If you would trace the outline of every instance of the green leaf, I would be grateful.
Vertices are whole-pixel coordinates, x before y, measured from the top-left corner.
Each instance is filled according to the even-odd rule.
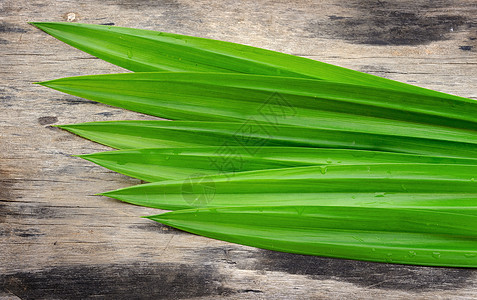
[[[289,125],[318,128],[359,131],[368,133],[401,135],[405,131],[409,136],[426,137],[462,141],[477,141],[476,129],[477,101],[469,99],[456,100],[383,89],[316,80],[243,74],[199,73],[129,73],[70,77],[39,83],[45,86],[70,94],[135,111],[174,120],[221,121],[244,121],[252,119],[264,123],[275,125]]]
[[[304,58],[253,47],[227,42],[161,32],[120,27],[73,23],[49,22],[32,22],[31,24],[60,40],[70,45],[104,60],[133,71],[144,72],[154,71],[231,72],[266,75],[324,79],[339,82],[350,83],[401,90],[405,90],[428,95],[445,95],[437,92],[375,76]],[[459,99],[455,96],[448,95],[444,96],[453,99]]]
[[[146,181],[175,180],[185,179],[193,175],[212,175],[228,173],[232,176],[237,172],[265,169],[272,169],[302,166],[341,164],[407,163],[464,164],[477,165],[477,160],[412,155],[382,152],[341,149],[332,149],[297,147],[253,147],[245,148],[241,146],[222,146],[214,147],[184,148],[160,148],[111,151],[78,156],[114,171]]]
[[[148,217],[149,219],[187,231],[216,239],[272,250],[303,254],[372,261],[435,266],[477,267],[477,216],[467,215],[430,209],[410,209],[371,207],[355,207],[339,206],[329,207],[317,205],[315,206],[243,207],[210,208],[183,210]]]
[[[447,201],[446,209],[455,209],[451,205],[459,206],[459,201],[464,201],[465,210],[475,210],[471,207],[477,200],[477,166],[460,165],[423,164],[402,163],[402,164],[344,165],[299,167],[242,172],[231,175],[202,176],[194,175],[184,180],[164,181],[130,187],[101,194],[132,204],[170,210],[184,209],[201,206],[218,207],[290,205],[304,206],[309,205],[336,205],[353,203],[358,206],[366,205],[377,206],[418,206],[440,200]],[[435,209],[443,205],[432,204]]]
[[[146,121],[120,121],[94,122],[57,126],[83,137],[118,149],[213,146],[240,146],[245,148],[267,146],[280,146],[338,148],[372,150],[407,153],[424,155],[468,158],[475,159],[477,151],[477,145],[470,143],[461,143],[428,138],[416,138],[404,136],[368,134],[354,131],[308,128],[293,126],[278,126],[263,124],[250,120],[243,123],[231,122]],[[401,134],[407,135],[408,131]]]

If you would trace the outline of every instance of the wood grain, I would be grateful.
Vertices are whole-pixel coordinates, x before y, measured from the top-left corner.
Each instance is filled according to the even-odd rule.
[[[68,76],[120,72],[125,71],[70,47],[28,25],[27,21],[67,21],[124,26],[165,31],[237,42],[303,56],[446,92],[477,99],[477,4],[476,0],[432,1],[428,0],[372,1],[274,1],[110,0],[96,1],[50,0],[2,0],[0,6],[0,192],[0,299],[77,299],[94,298],[129,299],[250,299],[397,298],[462,299],[477,297],[477,270],[404,266],[285,254],[226,243],[188,234],[138,217],[158,211],[124,204],[92,194],[137,184],[137,180],[111,172],[70,155],[89,153],[108,149],[49,126],[90,121],[153,118],[55,92],[30,83]]]

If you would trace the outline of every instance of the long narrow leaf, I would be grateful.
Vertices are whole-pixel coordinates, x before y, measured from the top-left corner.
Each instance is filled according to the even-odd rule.
[[[413,155],[383,152],[342,149],[332,149],[297,147],[252,147],[246,148],[239,146],[219,146],[217,147],[183,148],[160,148],[125,150],[101,152],[87,155],[80,155],[80,157],[117,172],[143,180],[152,182],[169,179],[174,180],[185,179],[195,174],[210,175],[228,173],[232,176],[237,172],[265,169],[271,169],[302,166],[338,164],[363,164],[386,163],[419,163],[464,164],[477,165],[477,160]]]
[[[409,205],[423,205],[417,200],[422,199],[432,200],[439,199],[471,199],[470,207],[477,199],[477,166],[429,164],[377,164],[373,165],[340,165],[299,167],[242,172],[231,176],[224,175],[192,177],[185,180],[164,181],[130,187],[101,194],[129,203],[157,208],[174,210],[194,207],[198,205],[206,205],[216,207],[231,206],[286,205],[318,205],[323,201],[336,204],[350,202],[360,205],[384,203],[388,205],[398,205],[402,200]]]
[[[418,93],[432,95],[444,95],[444,94],[360,72],[355,71],[300,57],[233,43],[162,32],[110,26],[72,23],[50,22],[32,22],[33,25],[62,41],[81,50],[107,61],[130,70],[141,72],[160,71],[227,72],[236,72],[240,73],[309,78],[315,78],[346,83],[353,83],[400,90],[406,90]],[[456,96],[447,95],[444,97],[458,99]]]
[[[427,96],[398,91],[390,91],[385,89],[306,79],[240,74],[198,73],[164,73],[130,73],[84,76],[64,78],[40,83],[40,84],[63,92],[127,109],[174,120],[223,121],[244,121],[252,118],[257,121],[279,125],[290,125],[319,128],[327,128],[383,134],[398,134],[405,131],[411,136],[442,136],[441,139],[468,140],[477,140],[475,133],[477,126],[475,116],[477,112],[477,101],[469,99],[455,100],[434,96]],[[451,131],[443,126],[458,128]]]
[[[418,209],[376,208],[364,207],[322,207],[318,205],[301,207],[297,206],[265,207],[216,208],[193,209],[173,212],[149,217],[151,219],[190,232],[217,239],[261,248],[295,253],[372,261],[436,266],[477,267],[477,216],[465,215],[454,213]]]
[[[407,153],[423,155],[467,158],[476,159],[477,145],[472,143],[461,143],[428,138],[414,138],[405,136],[389,135],[380,135],[349,131],[307,128],[292,126],[278,126],[258,123],[250,120],[243,123],[233,122],[144,121],[116,121],[83,123],[70,125],[63,125],[59,127],[94,141],[119,149],[155,148],[164,147],[230,146],[240,146],[244,148],[266,146],[289,146],[335,148],[357,149]]]

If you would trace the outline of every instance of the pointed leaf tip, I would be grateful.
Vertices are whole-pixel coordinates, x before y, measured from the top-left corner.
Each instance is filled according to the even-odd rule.
[[[122,202],[127,202],[125,201],[120,199],[115,196],[114,193],[116,191],[109,191],[107,192],[106,192],[95,194],[97,196],[102,196],[118,200]]]
[[[42,86],[49,87],[49,85],[48,85],[50,81],[42,81],[40,82],[34,82],[33,84],[41,85]]]
[[[51,125],[51,127],[52,127],[61,128],[59,129],[67,130],[67,129],[69,125]]]
[[[41,22],[27,22],[28,24],[36,27],[39,28],[39,26],[42,26],[38,24]]]
[[[146,218],[154,221],[161,222],[166,219],[162,216],[165,214],[168,214],[166,213],[162,214],[161,214],[146,216],[142,216],[142,218]]]
[[[41,30],[46,32],[45,29],[49,23],[54,23],[52,22],[29,22],[27,23]]]
[[[103,166],[97,162],[101,162],[101,159],[98,160],[97,157],[95,160],[94,154],[87,154],[83,155],[78,155],[76,156],[82,159],[93,163],[100,166],[105,167]]]

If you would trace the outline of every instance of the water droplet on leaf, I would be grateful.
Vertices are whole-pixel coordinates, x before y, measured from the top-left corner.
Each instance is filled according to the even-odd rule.
[[[327,172],[327,167],[326,166],[322,166],[321,165],[320,170],[322,174],[326,174]]]
[[[386,256],[386,261],[388,262],[392,262],[393,258],[392,260],[392,253],[387,253]]]

